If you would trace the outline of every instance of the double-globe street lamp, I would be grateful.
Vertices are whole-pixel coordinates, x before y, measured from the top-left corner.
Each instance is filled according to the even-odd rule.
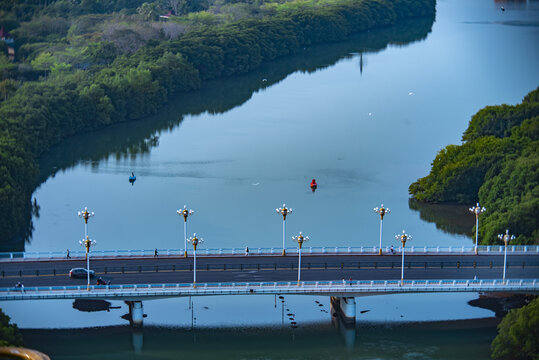
[[[90,247],[96,244],[96,240],[91,240],[88,235],[88,222],[89,218],[95,216],[94,212],[90,212],[86,206],[83,210],[78,212],[78,216],[83,218],[85,222],[85,235],[83,239],[78,242],[86,248],[87,271],[87,290],[90,290],[90,267],[89,263],[90,253]]]
[[[186,240],[193,245],[194,249],[193,260],[194,258],[193,271],[193,288],[197,287],[196,286],[196,252],[197,246],[205,241],[201,238],[197,238],[196,233],[194,233],[193,236]]]
[[[285,204],[283,204],[282,208],[278,208],[277,207],[276,212],[282,215],[283,219],[283,227],[282,254],[284,256],[286,255],[285,250],[285,241],[286,223],[286,219],[287,215],[292,213],[292,209],[291,208],[287,208]]]
[[[404,276],[404,260],[405,248],[405,244],[406,242],[411,240],[412,236],[405,233],[404,229],[401,234],[396,235],[395,237],[397,240],[402,242],[402,255],[401,274],[401,285],[403,284]]]
[[[194,210],[185,208],[187,207],[186,206],[185,204],[183,209],[181,209],[177,210],[178,215],[183,216],[184,220],[184,257],[188,257],[187,248],[187,237],[186,226],[187,220],[190,215],[194,214]]]
[[[469,211],[475,214],[476,220],[476,230],[475,249],[475,253],[478,254],[478,241],[479,215],[487,210],[485,209],[487,208],[479,206],[479,203],[477,203],[476,206],[469,208]]]
[[[382,255],[382,235],[383,223],[383,219],[385,215],[390,213],[390,209],[388,208],[384,208],[384,206],[382,203],[380,207],[375,207],[373,211],[380,215],[380,240],[379,251],[379,255]]]
[[[504,234],[499,234],[498,237],[500,240],[504,241],[505,245],[504,258],[503,277],[503,282],[505,285],[506,269],[507,247],[509,240],[514,240],[516,237],[514,235],[510,235],[508,229],[506,229],[506,233]]]
[[[309,241],[309,237],[307,236],[303,236],[301,231],[298,236],[292,236],[292,240],[298,243],[298,278],[297,282],[298,286],[300,285],[301,267],[301,254],[302,244],[307,241]]]

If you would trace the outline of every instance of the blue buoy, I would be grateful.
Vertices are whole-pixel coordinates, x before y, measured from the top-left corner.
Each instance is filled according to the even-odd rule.
[[[129,181],[133,186],[135,181],[136,181],[136,177],[132,171],[131,177],[130,175],[129,180]]]

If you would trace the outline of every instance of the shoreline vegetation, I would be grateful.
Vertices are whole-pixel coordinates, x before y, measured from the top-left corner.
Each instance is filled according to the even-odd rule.
[[[505,233],[506,229],[516,236],[513,245],[539,244],[539,171],[539,87],[526,95],[521,103],[513,106],[509,105],[487,106],[474,115],[462,137],[462,145],[448,145],[438,153],[432,164],[430,173],[410,185],[409,190],[413,200],[425,203],[465,204],[472,206],[478,202],[487,209],[479,221],[479,243],[487,245],[500,243],[496,235]]]
[[[156,16],[161,10],[183,1],[144,3],[134,0],[110,2],[56,0],[39,6],[30,1],[9,1],[0,6],[0,22],[15,40],[15,62],[10,62],[5,55],[5,43],[0,42],[0,91],[3,95],[0,107],[0,251],[24,251],[24,242],[32,236],[32,208],[31,195],[39,183],[39,158],[53,147],[75,134],[86,133],[118,123],[140,119],[155,113],[174,95],[199,89],[203,81],[249,73],[267,62],[301,52],[309,46],[346,40],[349,36],[372,29],[391,26],[402,20],[435,16],[435,0],[322,0],[260,1],[259,12],[251,11],[251,16],[223,17],[210,11],[219,3],[225,4],[220,9],[238,9],[242,1],[208,1],[208,10],[181,8],[168,10],[182,16],[168,18],[167,23],[156,23]],[[158,35],[145,39],[143,35],[153,26],[159,28]],[[144,31],[137,31],[139,23],[140,18],[147,23]],[[174,36],[164,30],[175,26],[178,31]],[[124,20],[111,25],[111,18]],[[103,18],[108,22],[102,28]]]

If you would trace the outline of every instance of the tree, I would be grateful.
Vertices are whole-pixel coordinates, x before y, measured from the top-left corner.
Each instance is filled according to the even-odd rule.
[[[137,13],[138,13],[147,21],[156,20],[158,15],[158,11],[157,7],[155,3],[149,3],[145,2],[138,8],[137,9]]]
[[[47,71],[48,71],[55,65],[56,61],[55,57],[50,53],[48,52],[44,52],[40,54],[31,62],[31,64],[34,68],[34,69],[43,71],[46,78]]]
[[[17,85],[16,81],[10,79],[6,79],[2,81],[0,81],[0,97],[5,101],[7,100],[10,95],[14,93],[17,89]]]
[[[492,343],[491,347],[492,353],[491,355],[493,359],[510,360],[528,360],[539,359],[539,298],[537,298],[525,307],[518,309],[514,309],[509,312],[498,326],[498,334]]]
[[[20,333],[16,324],[10,324],[10,317],[4,314],[0,308],[0,346],[22,346],[22,337]]]

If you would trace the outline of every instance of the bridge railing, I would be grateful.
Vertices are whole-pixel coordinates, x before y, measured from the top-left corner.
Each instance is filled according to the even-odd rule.
[[[191,284],[187,283],[167,284],[138,284],[90,286],[61,286],[21,288],[21,287],[0,288],[0,300],[14,300],[59,298],[63,297],[70,298],[100,298],[130,296],[170,296],[197,295],[267,293],[296,293],[301,294],[359,292],[367,293],[384,292],[436,292],[517,291],[521,290],[539,292],[539,282],[535,279],[519,279],[465,280],[406,280],[402,282],[398,280],[367,280],[351,281],[347,280],[329,281],[303,281],[299,285],[295,282],[249,282],[207,283],[197,284],[196,288]]]
[[[96,257],[143,257],[184,256],[184,249],[161,249],[112,250],[91,250],[91,256]],[[64,251],[36,252],[0,252],[0,261],[21,260],[52,259],[83,258],[87,255],[83,250]],[[209,256],[213,257],[222,256],[242,256],[273,255],[277,256],[282,254],[282,248],[249,248],[247,253],[246,248],[227,248],[209,249],[199,248],[196,256]],[[305,247],[301,250],[303,255],[325,255],[329,254],[342,255],[371,254],[376,256],[379,252],[379,246],[360,246],[358,247]],[[472,246],[411,246],[406,248],[406,253],[419,254],[474,254],[476,249]],[[507,247],[508,253],[539,254],[539,245],[512,245]],[[504,252],[504,246],[494,245],[477,247],[479,254],[500,254]],[[286,253],[291,254],[297,254],[298,248],[287,248]],[[391,253],[391,247],[382,247],[383,253]],[[400,253],[402,247],[396,247],[393,252]],[[192,256],[193,250],[188,248],[188,254]]]

